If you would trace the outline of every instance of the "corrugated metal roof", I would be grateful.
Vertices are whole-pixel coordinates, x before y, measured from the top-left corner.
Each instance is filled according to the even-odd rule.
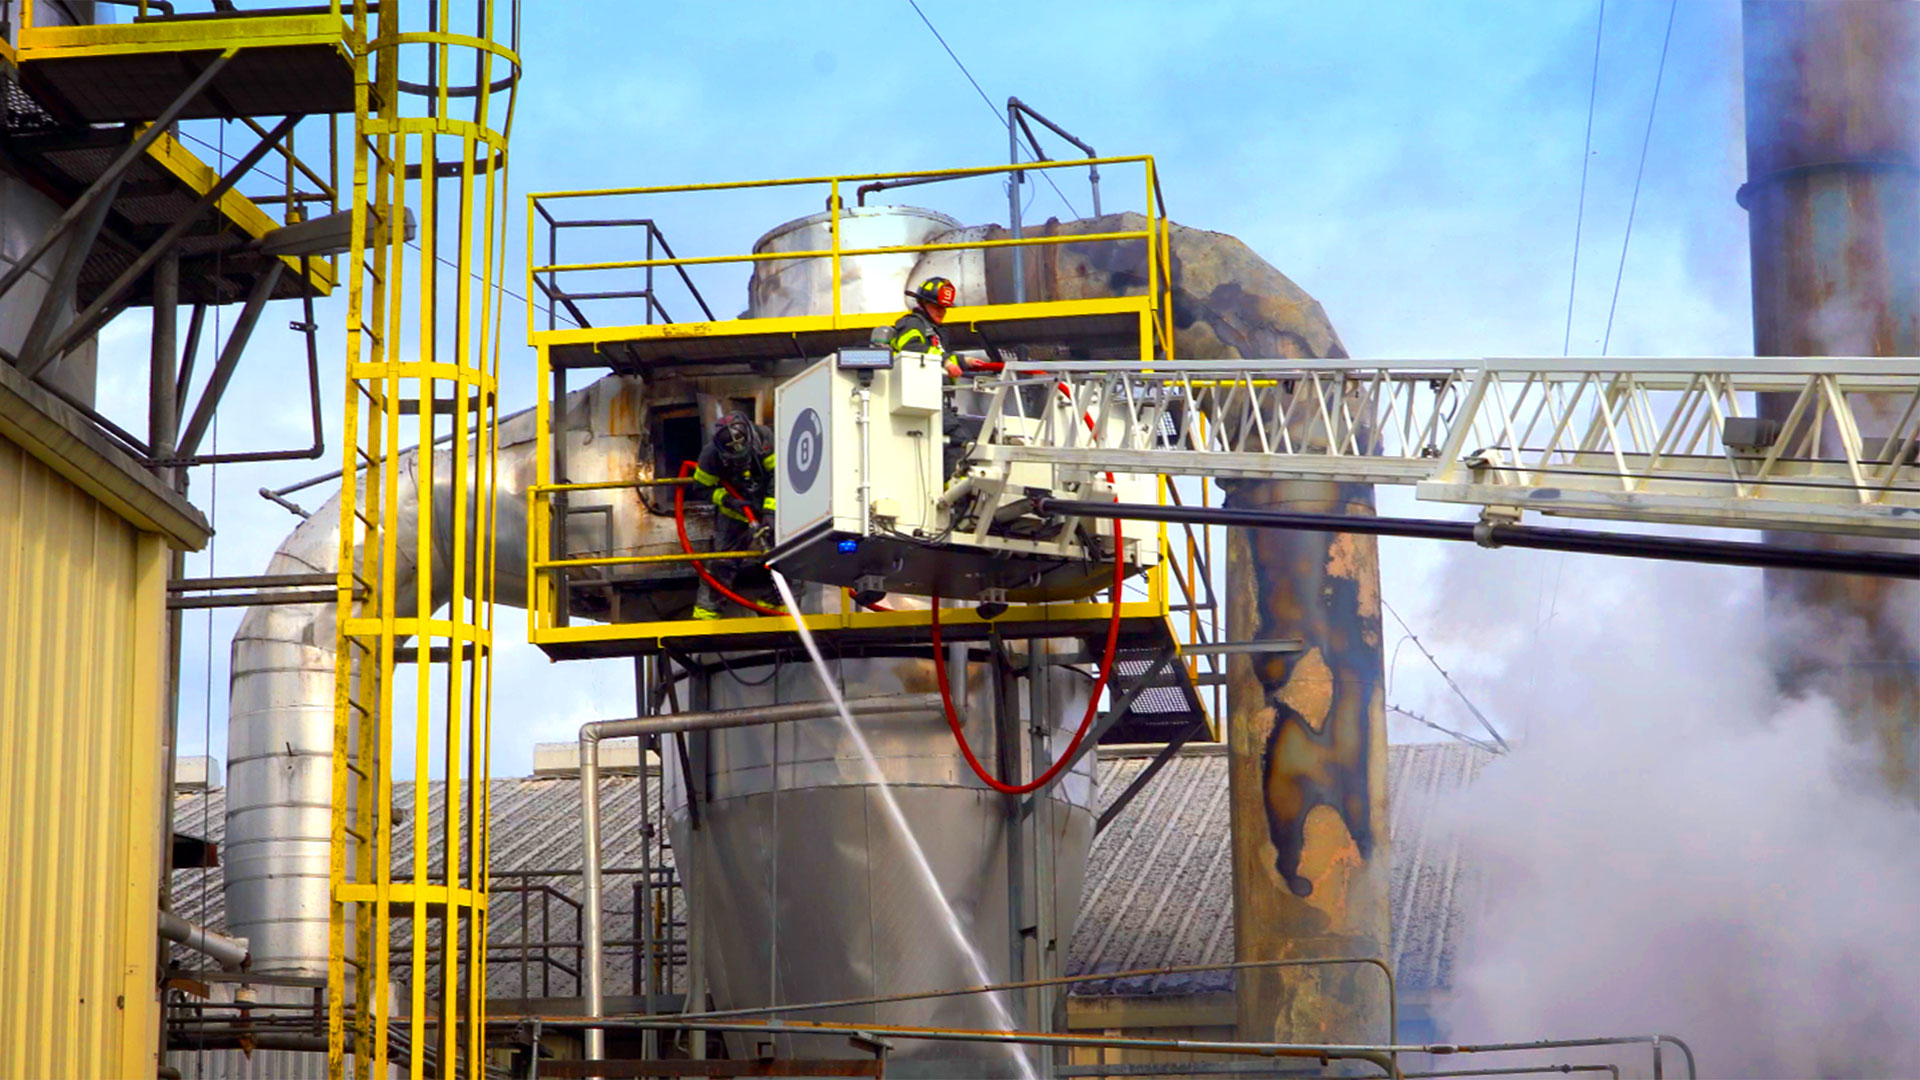
[[[572,946],[554,955],[566,966],[547,968],[544,983],[537,952],[527,971],[531,994],[522,989],[518,947],[524,925],[529,940],[581,941],[574,905],[580,895],[579,787],[575,778],[505,778],[491,781],[491,864],[495,876],[489,909],[492,950],[488,981],[490,997],[574,996],[579,993],[573,972],[577,961]],[[643,859],[637,776],[602,774],[602,866],[609,870],[639,869]],[[225,926],[222,871],[183,868],[173,873],[175,911],[185,918],[217,929]],[[175,831],[224,841],[225,790],[179,795],[175,804]],[[634,875],[613,874],[603,877],[605,934],[609,940],[633,939]],[[625,994],[633,981],[633,958],[627,948],[608,948],[605,977],[608,994]],[[545,885],[566,899],[529,894],[524,920],[519,896],[506,892],[508,881],[499,876],[519,871],[560,871],[529,879],[533,885]],[[430,784],[429,823],[432,874],[440,874],[440,821],[445,785]],[[414,785],[395,782],[392,795],[402,841],[410,841],[413,824]],[[411,942],[411,920],[400,919],[393,922],[393,954],[397,955]],[[398,879],[411,873],[411,848],[393,852],[393,875]],[[656,843],[656,860],[671,863],[671,851]],[[660,786],[656,779],[650,792],[658,821]],[[198,959],[175,949],[184,964],[197,967]],[[394,968],[394,978],[405,981],[404,960]]]
[[[1069,972],[1078,973],[1231,961],[1234,943],[1226,756],[1217,744],[1186,747],[1093,842],[1080,918],[1069,952]],[[1433,827],[1434,796],[1466,787],[1484,766],[1488,755],[1461,743],[1392,746],[1389,755],[1391,882],[1395,965],[1402,991],[1447,986],[1467,875],[1456,844]],[[494,780],[492,794],[494,871],[559,870],[569,874],[536,879],[568,897],[579,896],[578,787],[570,776]],[[642,858],[636,777],[603,777],[604,866],[638,868]],[[522,996],[519,963],[511,957],[523,926],[515,898],[496,896],[491,906],[495,959],[490,963],[489,992],[496,997]],[[220,871],[179,870],[174,876],[177,911],[193,921],[222,926]],[[1098,995],[1174,995],[1231,990],[1231,973],[1091,984],[1080,992]],[[217,841],[224,829],[224,791],[182,795],[176,805],[176,829],[198,835],[205,820]],[[1103,810],[1152,757],[1102,749],[1099,775]],[[632,878],[615,878],[606,883],[608,937],[631,938]],[[624,993],[632,982],[632,957],[627,949],[608,950],[608,992]],[[534,996],[575,994],[572,976],[555,968],[543,988],[536,965],[529,979]],[[571,907],[550,899],[552,938],[578,941]],[[411,822],[412,785],[395,784],[394,801]],[[530,935],[540,937],[540,908],[534,901]],[[396,947],[405,941],[405,922],[395,926]],[[435,784],[432,810],[437,818],[440,785]]]
[[[1094,839],[1080,917],[1069,951],[1069,973],[1085,973],[1230,962],[1234,956],[1234,931],[1227,759],[1221,744],[1187,747]],[[1466,787],[1489,759],[1486,753],[1460,743],[1396,745],[1389,748],[1389,786],[1393,963],[1402,990],[1445,987],[1461,922],[1464,871],[1457,844],[1432,827],[1436,795]],[[1087,995],[1164,995],[1228,991],[1234,986],[1230,971],[1082,985],[1075,992]],[[1099,772],[1102,811],[1149,764],[1157,748],[1130,755],[1103,748]]]

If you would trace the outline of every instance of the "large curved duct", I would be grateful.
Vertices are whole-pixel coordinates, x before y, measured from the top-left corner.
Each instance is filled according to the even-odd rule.
[[[224,856],[227,923],[230,932],[255,942],[254,970],[270,973],[318,975],[326,971],[335,679],[335,608],[319,604],[252,608],[243,620],[232,644],[228,737],[227,831]],[[572,473],[579,480],[633,479],[640,475],[641,443],[631,418],[639,416],[640,387],[636,380],[604,379],[567,397]],[[526,490],[534,475],[534,415],[530,410],[508,418],[499,426],[496,597],[515,606],[526,596]],[[337,494],[292,533],[273,555],[266,573],[334,573],[338,565],[340,508]],[[399,462],[397,532],[397,616],[412,617],[420,500],[417,451],[407,451]],[[652,536],[635,490],[591,492],[609,511],[617,542],[632,550]],[[433,466],[434,559],[450,559],[452,451],[441,447]],[[434,583],[451,581],[445,566],[435,566]],[[451,596],[435,595],[436,609]]]
[[[709,925],[734,936],[735,961],[717,956],[713,983],[721,1004],[837,996],[853,987],[924,988],[975,982],[936,956],[923,911],[889,875],[834,876],[826,867],[893,865],[904,852],[877,829],[827,830],[797,802],[796,788],[809,785],[822,816],[870,820],[871,787],[853,767],[830,722],[807,722],[770,741],[743,730],[714,739],[710,760],[714,822],[731,817],[739,844],[779,809],[783,890],[738,875],[765,863],[714,828],[683,836],[684,815],[674,823],[676,847],[695,865],[692,888]],[[313,975],[325,973],[333,708],[333,610],[326,606],[254,609],[235,636],[229,726],[228,929],[253,943],[255,970]],[[1172,227],[1177,350],[1187,357],[1338,355],[1338,344],[1316,302],[1231,236]],[[1003,804],[965,771],[939,717],[907,717],[877,733],[883,768],[915,820],[969,825],[932,829],[957,835],[935,868],[997,971],[1007,965]],[[765,392],[764,384],[742,376],[640,381],[609,376],[567,397],[567,478],[577,482],[651,477],[670,424],[664,406],[708,418],[735,399]],[[1026,261],[1029,299],[1070,298],[1145,291],[1145,244],[1062,244]],[[533,416],[521,413],[500,426],[497,600],[518,607],[525,595],[525,492],[533,477]],[[957,281],[964,305],[1006,301],[1011,295],[1011,261],[1005,252],[942,252],[859,269],[868,303],[883,311],[906,281],[938,273]],[[670,520],[656,516],[633,489],[576,495],[569,552],[653,553],[674,547]],[[1052,790],[1061,945],[1070,933],[1091,826],[1091,758]],[[267,572],[333,572],[338,555],[338,505],[330,502],[283,542]],[[798,950],[821,933],[820,918],[852,889],[859,889],[866,956],[843,950],[800,980]],[[936,215],[886,208],[848,209],[843,231],[906,229],[908,243],[1005,235],[997,226],[956,228]],[[853,693],[932,689],[930,661],[903,658],[843,661],[835,674]],[[817,697],[812,670],[788,665],[758,692],[716,679],[710,708]],[[760,314],[796,313],[814,286],[787,278],[778,264],[765,264],[753,298]],[[1076,721],[1086,694],[1085,678],[1058,668],[1045,710],[1055,723]],[[968,665],[969,734],[982,749],[992,744],[982,664]],[[419,498],[412,457],[402,462],[398,550],[411,553]],[[1329,662],[1340,671],[1379,668],[1376,633]],[[1087,233],[1142,227],[1138,216],[1118,216],[1029,229]],[[1363,806],[1378,798],[1381,761],[1362,754],[1355,780]],[[973,1022],[972,1005],[928,1007],[929,1022]],[[771,232],[765,242],[801,244],[810,219]],[[447,527],[453,518],[445,487],[435,491],[434,522]],[[599,603],[591,589],[574,593],[576,612]],[[778,924],[784,944],[775,946],[762,929]],[[1372,848],[1372,861],[1384,865],[1384,839]],[[451,475],[444,450],[433,475]],[[794,908],[811,891],[811,909]]]

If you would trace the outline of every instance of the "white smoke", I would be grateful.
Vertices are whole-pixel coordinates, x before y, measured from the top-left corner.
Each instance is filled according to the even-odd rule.
[[[1785,634],[1825,653],[1857,635],[1847,626],[1817,625],[1811,617],[1767,621],[1758,572],[1474,550],[1448,557],[1436,595],[1451,598],[1423,620],[1452,656],[1477,647],[1474,683],[1488,713],[1520,727],[1515,753],[1495,762],[1447,811],[1481,877],[1485,893],[1455,958],[1452,999],[1440,1008],[1444,1037],[1462,1042],[1662,1032],[1686,1038],[1700,1055],[1702,1076],[1910,1076],[1920,1065],[1920,816],[1911,801],[1886,798],[1867,745],[1850,742],[1828,701],[1783,699],[1768,668],[1768,634]],[[1556,618],[1534,633],[1538,560],[1567,559]],[[1645,1074],[1647,1053],[1566,1050],[1559,1060],[1614,1061]]]

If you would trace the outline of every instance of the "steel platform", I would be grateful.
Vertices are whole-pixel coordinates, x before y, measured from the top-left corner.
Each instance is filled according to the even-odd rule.
[[[598,659],[675,652],[686,654],[804,650],[798,633],[788,617],[757,616],[738,618],[556,626],[542,627],[536,644],[553,660]],[[942,608],[940,633],[943,643],[985,641],[997,633],[1002,639],[1077,638],[1103,647],[1112,609],[1107,603],[1080,603],[1014,605],[992,620],[983,619],[974,608]],[[802,616],[822,652],[837,655],[925,648],[931,644],[931,612],[920,610],[835,612]],[[1120,650],[1157,650],[1173,646],[1175,640],[1162,602],[1130,601],[1121,604]]]
[[[151,122],[225,49],[239,51],[181,116],[186,119],[351,113],[354,109],[354,74],[349,17],[325,5],[307,7],[140,16],[130,23],[43,27],[23,20],[14,57],[25,87],[66,123]]]

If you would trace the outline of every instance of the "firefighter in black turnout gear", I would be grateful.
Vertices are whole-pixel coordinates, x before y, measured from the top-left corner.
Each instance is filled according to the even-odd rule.
[[[889,344],[895,359],[902,353],[925,353],[940,361],[948,379],[994,370],[998,366],[976,358],[947,354],[940,330],[948,311],[957,301],[957,288],[948,278],[931,277],[905,293],[914,306],[894,324]],[[950,478],[958,463],[962,449],[977,433],[962,421],[954,409],[950,407],[943,410],[942,421],[945,471]]]
[[[727,414],[715,428],[711,441],[701,450],[693,475],[695,497],[709,502],[717,509],[713,540],[714,551],[741,551],[770,545],[775,508],[775,457],[770,430],[754,423],[738,411]],[[701,579],[692,618],[703,620],[720,619],[725,598],[705,577]],[[733,590],[744,560],[712,560],[705,563],[709,574],[727,588]],[[762,597],[752,597],[768,607],[785,610],[768,592]]]

